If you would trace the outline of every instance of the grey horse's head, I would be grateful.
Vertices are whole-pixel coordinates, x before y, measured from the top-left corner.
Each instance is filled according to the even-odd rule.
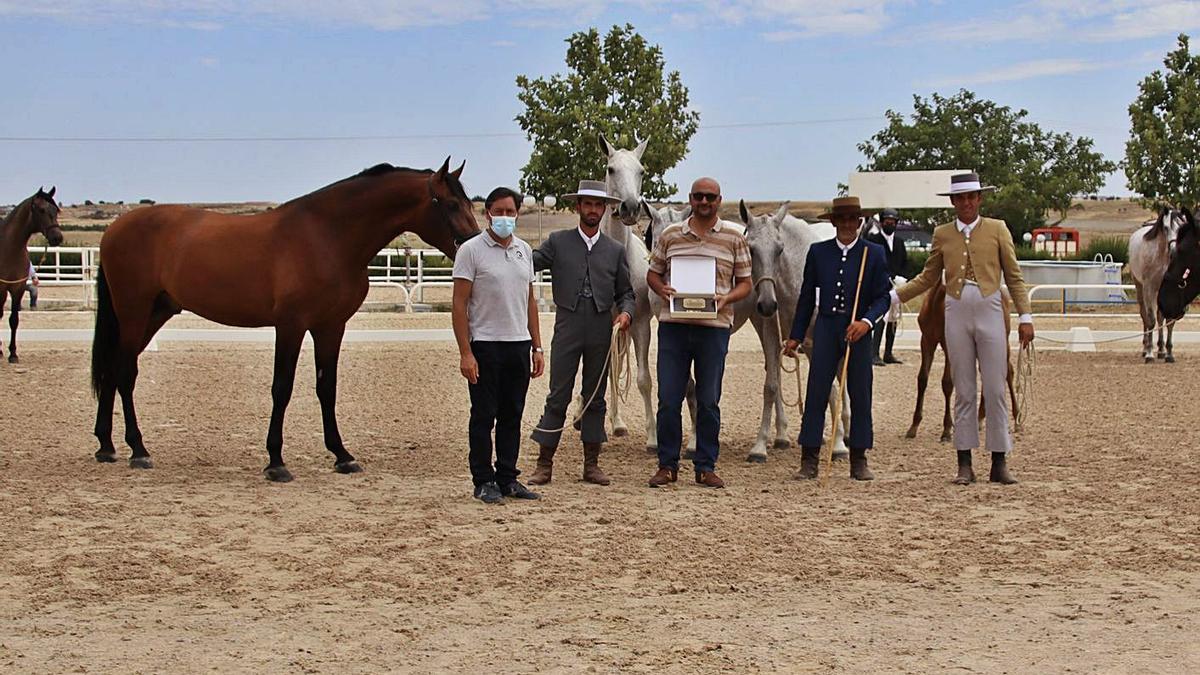
[[[650,224],[646,232],[644,240],[648,250],[653,250],[653,242],[657,240],[665,229],[671,225],[686,220],[691,214],[690,204],[681,209],[676,209],[666,205],[660,209],[656,209],[643,199],[640,203],[643,210],[650,219]]]
[[[606,175],[605,179],[609,195],[622,200],[614,208],[614,214],[627,226],[635,225],[639,216],[644,169],[641,159],[646,149],[649,139],[641,140],[633,150],[618,149],[613,146],[604,135],[600,133],[599,142],[607,157]]]
[[[779,310],[775,277],[779,269],[779,263],[783,250],[781,226],[788,213],[789,202],[784,202],[773,215],[751,216],[744,201],[739,201],[739,212],[746,227],[746,235],[752,258],[752,278],[757,296],[756,310],[761,316],[770,318]]]
[[[1188,306],[1200,293],[1200,230],[1191,211],[1183,207],[1179,212],[1181,224],[1175,231],[1171,257],[1160,287],[1157,300],[1159,309],[1167,320],[1177,320],[1183,316]]]
[[[1169,255],[1174,258],[1180,231],[1186,222],[1184,214],[1185,210],[1175,210],[1165,206],[1160,209],[1158,217],[1144,239],[1153,240],[1160,236],[1165,238]]]

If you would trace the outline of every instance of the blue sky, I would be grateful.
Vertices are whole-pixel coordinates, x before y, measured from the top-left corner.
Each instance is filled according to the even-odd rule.
[[[285,200],[382,161],[419,167],[436,166],[447,154],[469,162],[463,179],[472,195],[517,182],[530,148],[513,119],[520,111],[514,78],[562,72],[566,37],[575,30],[629,22],[663,49],[669,68],[679,70],[702,120],[689,156],[667,176],[684,187],[700,174],[719,178],[728,199],[827,199],[863,159],[855,146],[883,126],[885,109],[910,110],[912,94],[953,93],[963,86],[1002,104],[1025,109],[1046,128],[1092,137],[1108,159],[1121,160],[1128,131],[1127,112],[1141,78],[1160,65],[1179,32],[1200,33],[1200,2],[1153,0],[924,0],[629,0],[466,0],[459,2],[280,0],[0,0],[0,58],[5,92],[0,108],[0,202],[12,203],[54,183],[63,201],[155,199],[161,201]],[[321,137],[375,136],[365,140],[216,142],[89,139]],[[1125,178],[1119,171],[1109,179],[1107,192],[1125,193]],[[755,127],[726,126],[776,122],[801,123]]]

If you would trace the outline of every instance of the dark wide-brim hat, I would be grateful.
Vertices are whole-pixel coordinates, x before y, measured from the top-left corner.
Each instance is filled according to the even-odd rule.
[[[827,212],[820,214],[818,218],[824,220],[831,220],[835,217],[863,217],[863,212],[859,198],[855,196],[847,196],[833,199],[831,209]]]
[[[958,194],[962,194],[976,192],[990,192],[998,189],[994,186],[983,186],[977,173],[964,173],[951,176],[951,186],[948,192],[936,193],[941,196],[952,196]]]
[[[582,197],[589,197],[601,199],[609,203],[621,203],[620,199],[609,195],[607,192],[607,186],[603,181],[587,180],[581,180],[575,193],[561,195],[563,199],[577,200]]]

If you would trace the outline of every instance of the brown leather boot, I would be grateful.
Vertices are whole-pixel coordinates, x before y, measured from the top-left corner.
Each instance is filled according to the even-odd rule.
[[[667,467],[659,467],[656,473],[649,479],[649,487],[661,487],[677,481],[678,471]]]
[[[952,482],[957,485],[968,485],[975,482],[976,478],[972,466],[971,450],[957,450],[958,471],[956,476]]]
[[[726,483],[714,472],[708,471],[710,472],[697,472],[695,475],[695,482],[702,486],[710,488],[724,488]]]
[[[553,458],[557,448],[541,445],[539,448],[539,454],[534,472],[529,477],[527,481],[530,485],[542,485],[550,483],[552,479]]]
[[[611,481],[598,465],[598,460],[601,450],[601,444],[597,443],[584,443],[584,464],[582,480],[585,482],[605,486],[609,485]]]
[[[1018,482],[1008,470],[1006,460],[1006,453],[998,452],[992,452],[992,460],[991,469],[989,478],[990,482],[1003,484],[1007,485],[1014,484]]]
[[[818,478],[820,448],[802,448],[801,467],[794,477],[799,480],[810,480]]]
[[[869,481],[874,479],[874,474],[869,470],[866,454],[866,449],[852,449],[850,451],[850,475],[852,479],[860,481]]]

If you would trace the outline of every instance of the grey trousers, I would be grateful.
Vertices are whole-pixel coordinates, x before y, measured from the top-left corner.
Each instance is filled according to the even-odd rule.
[[[1006,391],[1008,356],[1008,335],[1005,329],[1001,291],[983,297],[977,285],[967,283],[959,300],[947,295],[945,311],[945,334],[955,393],[954,412],[954,445],[957,450],[970,450],[980,447],[977,412],[976,366],[982,378],[982,391],[986,407],[986,446],[988,451],[1008,453],[1013,447],[1009,429],[1009,407]]]
[[[581,360],[583,373],[580,393],[585,403],[595,390],[597,394],[584,413],[581,422],[581,439],[583,443],[602,443],[608,440],[605,429],[607,372],[604,366],[610,345],[613,318],[610,311],[597,312],[594,303],[581,298],[575,312],[558,307],[556,311],[555,328],[550,350],[550,384],[543,414],[537,426],[542,429],[557,429],[564,426]],[[557,447],[561,438],[561,432],[546,432],[534,430],[530,438],[541,445]]]

